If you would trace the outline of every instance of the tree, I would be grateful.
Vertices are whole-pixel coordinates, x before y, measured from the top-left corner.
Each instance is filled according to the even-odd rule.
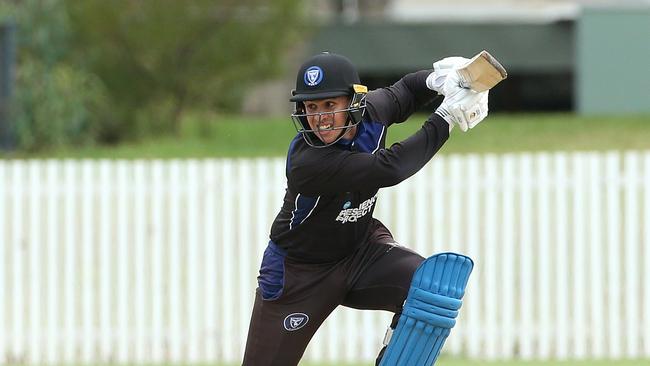
[[[244,89],[252,83],[272,77],[278,72],[281,58],[288,46],[295,42],[302,29],[301,21],[301,0],[203,0],[189,1],[167,0],[66,0],[66,6],[69,13],[75,64],[90,70],[102,80],[115,104],[121,123],[113,132],[118,140],[133,125],[143,133],[159,131],[179,132],[182,113],[188,109],[215,109],[233,111],[239,107]]]
[[[10,19],[17,24],[17,61],[15,83],[15,94],[12,99],[11,116],[17,138],[17,146],[23,150],[36,150],[44,147],[93,143],[99,139],[105,125],[111,125],[111,112],[106,92],[100,80],[92,74],[67,62],[66,57],[69,52],[69,25],[66,10],[61,0],[15,0],[3,2],[0,7],[0,18]]]

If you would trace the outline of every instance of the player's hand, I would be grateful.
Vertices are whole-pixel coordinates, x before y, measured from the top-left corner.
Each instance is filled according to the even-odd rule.
[[[448,122],[450,126],[450,132],[454,125],[458,125],[463,132],[465,132],[474,127],[484,119],[488,113],[488,98],[489,90],[478,93],[470,89],[466,89],[461,87],[452,94],[447,95],[436,111],[436,113]]]
[[[447,91],[443,88],[449,76],[453,74],[452,78],[456,78],[460,77],[454,71],[464,65],[471,60],[463,57],[447,57],[433,63],[434,71],[427,77],[426,82],[427,87],[431,90],[433,90],[444,96]]]

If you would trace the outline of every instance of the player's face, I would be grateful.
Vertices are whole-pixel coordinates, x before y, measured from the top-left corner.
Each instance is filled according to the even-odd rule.
[[[327,144],[336,140],[341,133],[341,129],[335,129],[345,127],[348,117],[348,112],[343,110],[349,107],[350,100],[348,96],[341,96],[331,98],[316,100],[305,101],[304,104],[306,113],[308,114],[307,119],[311,129],[315,131],[320,140]],[[347,139],[352,138],[357,129],[355,127],[349,129],[343,137]]]

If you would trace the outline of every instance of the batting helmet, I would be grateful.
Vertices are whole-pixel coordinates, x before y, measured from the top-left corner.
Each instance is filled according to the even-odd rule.
[[[292,92],[291,101],[296,103],[296,108],[292,116],[297,131],[301,133],[308,144],[315,147],[323,147],[331,145],[340,140],[349,129],[360,123],[365,112],[366,107],[365,98],[368,89],[360,84],[360,80],[356,69],[349,59],[341,55],[327,52],[322,52],[312,57],[303,63],[299,70],[296,81],[296,88]],[[332,98],[341,96],[350,96],[350,104],[347,109],[335,112],[348,112],[348,118],[345,126],[332,129],[340,129],[341,133],[335,141],[326,144],[316,137],[317,131],[311,129],[307,121],[307,114],[304,108],[304,101]]]

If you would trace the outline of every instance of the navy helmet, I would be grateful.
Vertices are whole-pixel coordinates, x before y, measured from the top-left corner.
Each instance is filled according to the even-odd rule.
[[[296,81],[296,86],[289,101],[297,103],[292,118],[297,131],[301,133],[308,144],[315,147],[326,147],[338,142],[347,132],[351,128],[360,123],[365,112],[366,106],[365,99],[367,88],[361,85],[357,70],[347,57],[333,53],[323,52],[312,57],[303,63],[299,70]],[[312,130],[307,121],[307,116],[320,118],[324,113],[307,114],[304,107],[304,101],[332,98],[341,96],[350,96],[350,103],[348,108],[334,112],[337,113],[348,113],[348,118],[345,125],[341,127],[332,127],[331,130],[341,130],[339,136],[332,142],[326,144],[317,137],[318,131]]]

